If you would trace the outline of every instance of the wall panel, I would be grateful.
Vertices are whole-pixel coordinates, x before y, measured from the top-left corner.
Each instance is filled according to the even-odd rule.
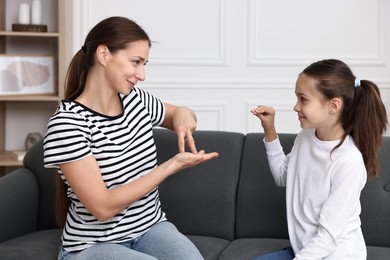
[[[276,121],[279,132],[298,132],[300,128],[296,113],[292,110],[296,100],[294,91],[297,75],[311,62],[325,58],[337,58],[343,60],[349,64],[357,77],[372,80],[380,87],[386,107],[390,110],[390,2],[385,0],[336,0],[322,1],[300,0],[293,1],[285,0],[248,0],[244,1],[226,0],[205,0],[191,1],[169,0],[164,1],[152,0],[111,0],[109,6],[105,0],[73,0],[74,16],[74,51],[79,49],[87,32],[97,21],[112,15],[120,15],[132,18],[144,28],[155,42],[150,52],[146,78],[140,85],[165,101],[181,105],[188,105],[198,113],[198,129],[211,129],[244,132],[259,132],[261,128],[259,121],[248,111],[259,104],[266,104],[277,108]]]

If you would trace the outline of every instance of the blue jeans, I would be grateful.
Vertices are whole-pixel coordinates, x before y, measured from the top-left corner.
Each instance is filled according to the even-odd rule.
[[[287,247],[280,251],[275,251],[277,252],[270,253],[260,256],[258,256],[252,259],[253,260],[290,260],[294,259],[295,256],[293,251],[291,247]]]
[[[118,244],[106,242],[97,244],[84,250],[75,252],[67,252],[61,246],[61,249],[57,260],[86,260],[90,259],[97,260],[105,260],[109,259],[122,260],[128,260],[132,259],[143,260],[154,260],[158,259],[181,260],[201,260],[203,258],[199,251],[191,241],[185,236],[179,232],[173,224],[165,220],[164,222],[158,223],[147,232],[141,236],[132,240]]]

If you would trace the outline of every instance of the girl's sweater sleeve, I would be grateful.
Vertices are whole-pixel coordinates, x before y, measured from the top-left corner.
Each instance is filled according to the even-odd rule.
[[[271,142],[267,142],[263,140],[266,149],[269,166],[274,179],[277,186],[283,187],[286,186],[286,176],[287,170],[288,156],[286,156],[280,143],[279,137]]]

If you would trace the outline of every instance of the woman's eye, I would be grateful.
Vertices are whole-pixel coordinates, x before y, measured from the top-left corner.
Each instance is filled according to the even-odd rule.
[[[139,65],[141,61],[137,60],[133,60],[132,63],[137,66]]]

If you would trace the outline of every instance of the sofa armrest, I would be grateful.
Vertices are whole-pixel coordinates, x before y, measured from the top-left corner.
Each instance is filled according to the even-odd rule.
[[[25,168],[21,168],[12,172],[5,176],[0,178],[0,242],[35,231],[37,227],[37,220],[39,192],[37,180],[33,172]]]

